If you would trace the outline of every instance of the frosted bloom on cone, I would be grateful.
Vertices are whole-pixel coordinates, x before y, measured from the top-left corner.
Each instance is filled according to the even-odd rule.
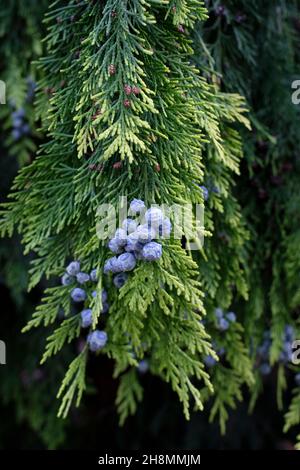
[[[77,275],[80,271],[80,263],[77,261],[73,261],[67,266],[66,271],[69,275],[73,276]]]
[[[104,269],[104,273],[107,274],[110,272],[115,273],[121,272],[122,270],[118,261],[118,259],[115,255],[115,257],[110,258],[105,262]]]
[[[106,345],[108,338],[107,334],[105,331],[95,330],[95,331],[89,334],[87,338],[87,342],[91,351],[96,352],[101,349]]]
[[[159,226],[162,225],[164,218],[163,212],[158,208],[155,207],[148,209],[145,214],[145,219],[148,225],[155,229],[159,229]]]
[[[222,331],[226,331],[229,327],[229,321],[224,318],[221,318],[218,323],[218,328]]]
[[[113,238],[109,241],[108,246],[109,248],[113,253],[118,254],[122,252],[122,243],[119,242],[121,241],[115,238]]]
[[[204,186],[200,186],[200,187],[202,190],[204,201],[207,201],[209,197],[209,193],[208,189]]]
[[[81,302],[85,300],[86,298],[86,293],[83,289],[79,288],[74,288],[71,293],[71,298],[76,302]]]
[[[149,365],[148,361],[144,359],[140,361],[137,367],[138,371],[142,374],[145,374],[149,369]]]
[[[62,276],[61,281],[62,285],[66,286],[70,285],[73,281],[73,277],[72,277],[68,274],[66,273]]]
[[[92,310],[90,309],[86,309],[81,312],[81,324],[82,328],[86,328],[90,326],[91,326],[92,322]]]
[[[228,312],[226,315],[226,317],[229,321],[233,323],[236,322],[236,314],[233,312]]]
[[[128,235],[132,233],[136,230],[137,226],[137,222],[134,220],[130,218],[128,218],[123,221],[122,225],[123,231],[124,229],[127,235],[128,233]]]
[[[124,253],[118,257],[118,261],[120,268],[121,271],[130,271],[134,269],[136,265],[136,261],[135,256],[131,253]]]
[[[224,313],[222,309],[220,308],[216,308],[215,310],[215,314],[216,318],[220,320],[222,318],[223,318]]]
[[[116,288],[117,287],[119,289],[124,285],[128,277],[129,276],[125,273],[119,273],[114,277],[113,282]]]
[[[97,269],[93,269],[90,274],[90,277],[93,282],[97,282]]]
[[[111,272],[112,268],[111,263],[112,265],[111,260],[113,258],[108,259],[106,262],[105,262],[103,270],[105,274],[109,274],[107,273]]]
[[[130,252],[132,252],[137,251],[141,249],[141,242],[140,242],[138,234],[136,232],[132,232],[127,238],[127,243],[125,247],[125,251]]]
[[[162,223],[159,227],[159,235],[163,238],[169,238],[172,230],[172,226],[171,222],[169,218],[165,217]]]
[[[81,284],[83,284],[89,281],[90,279],[90,278],[89,274],[83,272],[79,272],[81,273],[78,273],[76,277],[77,281]]]
[[[101,313],[104,314],[108,313],[109,309],[109,304],[106,302],[104,302],[102,306],[102,308]]]
[[[135,233],[141,243],[146,243],[156,238],[156,231],[153,229],[155,228],[149,227],[150,226],[143,224],[145,225],[139,225],[134,233]]]
[[[204,360],[205,365],[210,368],[211,367],[213,367],[217,362],[215,358],[209,355],[205,357]]]
[[[115,238],[118,242],[120,247],[122,247],[126,244],[127,240],[127,235],[126,231],[122,228],[118,228],[115,233],[114,240]]]
[[[108,295],[106,290],[104,288],[101,293],[101,297],[102,303],[107,302],[108,298]]]
[[[137,199],[133,199],[131,203],[130,204],[130,213],[135,214],[137,214],[141,212],[146,208],[145,205],[144,201]]]
[[[142,251],[143,257],[146,261],[154,261],[160,259],[162,255],[162,245],[156,242],[152,242],[145,244]]]

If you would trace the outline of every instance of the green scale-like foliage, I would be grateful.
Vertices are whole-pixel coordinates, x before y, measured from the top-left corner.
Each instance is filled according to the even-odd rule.
[[[7,190],[3,187],[10,184],[10,180],[15,174],[18,165],[22,166],[32,158],[37,148],[35,139],[38,135],[35,126],[32,99],[28,100],[28,78],[35,79],[35,68],[32,61],[38,58],[42,52],[41,37],[43,33],[42,21],[48,2],[32,0],[25,2],[18,0],[8,0],[0,12],[0,54],[1,58],[0,69],[0,79],[6,84],[6,104],[0,106],[1,145],[0,149],[1,159],[1,173],[3,177],[1,191],[6,194]],[[1,251],[1,273],[4,277],[6,283],[10,288],[19,305],[22,300],[22,293],[26,289],[27,267],[23,261],[19,243],[15,239],[2,244]],[[26,121],[30,126],[31,132],[18,140],[14,140],[12,134],[12,114],[14,110],[24,108],[26,115]]]
[[[102,352],[115,359],[115,376],[121,376],[117,401],[122,423],[143,395],[135,368],[143,357],[149,358],[151,372],[170,383],[182,403],[187,419],[191,395],[197,409],[203,409],[203,403],[214,391],[203,360],[209,354],[217,359],[206,330],[227,347],[227,365],[219,369],[216,382],[227,382],[214,406],[213,415],[218,414],[223,428],[228,406],[241,397],[240,386],[252,380],[251,365],[242,338],[243,330],[240,324],[233,325],[226,338],[218,331],[213,313],[217,301],[228,306],[235,292],[246,298],[244,243],[248,236],[237,201],[231,195],[232,173],[239,173],[242,145],[234,124],[248,125],[243,99],[239,95],[221,93],[216,84],[210,84],[192,63],[193,51],[191,33],[196,20],[206,20],[206,11],[201,1],[109,0],[105,2],[55,2],[46,18],[49,30],[46,40],[48,54],[41,62],[44,77],[39,84],[41,90],[52,89],[51,99],[41,91],[37,100],[38,110],[49,133],[49,139],[34,162],[20,172],[13,185],[13,192],[3,211],[2,230],[11,234],[16,226],[21,235],[26,252],[34,251],[36,256],[31,269],[31,288],[44,276],[61,275],[69,258],[80,259],[84,270],[98,269],[98,294],[105,285],[109,295],[110,309],[107,319],[102,319],[100,298],[93,299],[89,291],[87,305],[93,306],[93,327],[102,324],[110,339]],[[97,238],[97,210],[100,204],[109,203],[117,206],[120,195],[141,198],[147,204],[204,204],[201,185],[205,179],[218,185],[218,192],[212,194],[206,208],[205,219],[207,241],[200,252],[192,252],[177,239],[163,240],[163,259],[154,263],[140,263],[119,292],[111,284],[111,280],[102,275],[103,265],[109,255],[106,243]],[[80,336],[80,318],[70,307],[70,287],[60,286],[47,289],[44,300],[25,329],[54,323],[61,308],[67,317],[48,339],[44,360],[59,352],[65,344]],[[85,387],[85,372],[89,349],[85,348],[71,363],[59,392],[62,402],[59,414],[65,417],[74,398],[78,405]],[[128,99],[123,88],[128,83],[141,91]],[[201,321],[205,313],[203,302],[204,295],[209,316],[205,326]],[[100,171],[91,170],[96,163]]]
[[[28,80],[36,80],[36,70],[34,61],[42,55],[42,36],[44,32],[42,20],[48,5],[47,0],[29,0],[25,2],[21,0],[8,0],[1,9],[0,16],[0,54],[1,58],[0,75],[6,86],[6,96],[7,106],[0,106],[0,119],[2,132],[1,136],[1,143],[7,150],[8,154],[16,158],[20,166],[29,161],[37,150],[35,139],[39,136],[35,127],[35,118],[32,103],[28,98]],[[12,121],[11,117],[13,110],[24,108],[26,112],[26,119],[32,131],[17,141],[12,138]]]
[[[247,265],[249,292],[249,300],[246,304],[234,302],[245,327],[247,340],[254,353],[261,341],[264,330],[270,329],[272,337],[270,359],[271,365],[278,365],[278,385],[277,389],[278,405],[282,408],[284,390],[287,386],[285,370],[280,360],[283,344],[284,325],[290,324],[299,332],[298,312],[299,308],[299,188],[299,162],[297,157],[299,146],[299,108],[291,103],[291,82],[299,76],[299,32],[295,27],[299,11],[298,2],[272,1],[267,2],[230,0],[220,12],[220,1],[209,1],[210,21],[196,29],[196,37],[204,38],[197,51],[197,62],[201,68],[206,65],[213,81],[217,81],[225,92],[239,92],[246,97],[254,132],[250,133],[243,131],[245,160],[242,176],[239,180],[237,193],[251,236],[247,248]],[[297,390],[288,415],[286,429],[299,422],[299,403]],[[262,386],[261,374],[257,373],[253,393],[252,406]],[[218,77],[211,72],[211,66],[219,73]],[[253,363],[257,367],[257,358],[253,353]],[[296,372],[296,367],[288,367]]]
[[[38,290],[31,296],[25,296],[28,282],[28,273],[29,257],[23,257],[19,236],[15,235],[12,239],[2,239],[0,253],[0,269],[2,304],[2,316],[1,339],[6,342],[8,351],[8,366],[0,369],[1,416],[9,410],[10,420],[2,420],[2,429],[5,439],[9,434],[10,427],[17,424],[22,426],[22,434],[28,425],[48,448],[56,448],[65,438],[66,422],[60,421],[56,418],[57,406],[52,397],[62,376],[63,363],[70,361],[70,348],[65,348],[63,354],[42,370],[38,365],[44,342],[37,329],[26,336],[21,334],[21,328],[30,316],[35,303],[34,297],[38,295]],[[38,73],[33,62],[41,56],[43,48],[42,37],[44,33],[43,16],[49,4],[46,0],[8,0],[1,3],[0,20],[0,79],[6,83],[6,105],[0,105],[0,132],[1,136],[0,149],[1,172],[0,197],[2,202],[19,167],[29,162],[34,157],[41,134],[36,130],[40,123],[36,123],[33,102],[33,93],[29,94],[29,78],[32,82],[37,79]],[[30,127],[30,132],[16,141],[12,134],[12,112],[24,108],[26,122]],[[24,439],[22,445],[26,445]],[[53,393],[48,393],[52,389]]]

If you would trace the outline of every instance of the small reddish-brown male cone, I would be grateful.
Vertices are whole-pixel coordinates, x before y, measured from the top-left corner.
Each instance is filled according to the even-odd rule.
[[[160,172],[161,169],[160,164],[156,164],[155,166],[155,170],[158,172]]]
[[[113,167],[115,169],[120,169],[122,166],[122,162],[120,161],[115,163],[114,162]]]
[[[111,64],[110,64],[108,68],[108,72],[110,76],[114,75],[116,73],[116,69],[115,65]]]
[[[92,117],[93,120],[96,120],[98,116],[102,114],[102,113],[101,109],[97,110],[96,112]]]
[[[46,87],[44,90],[45,94],[51,95],[55,92],[55,88],[51,87]]]
[[[132,90],[131,86],[127,84],[125,85],[124,86],[124,91],[127,96],[129,96],[131,94]]]
[[[130,100],[126,99],[125,101],[124,99],[124,105],[127,109],[128,108],[132,105],[131,104]]]
[[[184,25],[180,25],[178,26],[178,30],[180,33],[184,33],[185,31],[184,27],[182,26]]]
[[[89,164],[89,169],[95,171],[97,171],[101,172],[104,168],[105,167],[101,164]]]
[[[140,88],[136,86],[135,85],[132,89],[133,94],[136,96],[140,94]]]
[[[112,10],[111,15],[114,19],[117,15],[117,12],[114,10]]]

